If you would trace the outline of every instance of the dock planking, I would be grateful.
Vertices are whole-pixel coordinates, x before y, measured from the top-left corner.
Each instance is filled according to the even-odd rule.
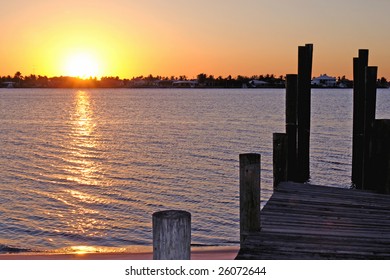
[[[261,230],[249,234],[243,242],[236,259],[390,259],[390,196],[373,193],[365,191],[330,187],[288,182],[281,182],[261,212]]]

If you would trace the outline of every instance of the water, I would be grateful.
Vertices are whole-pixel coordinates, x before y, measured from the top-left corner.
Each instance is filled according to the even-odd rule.
[[[202,245],[237,245],[239,241],[238,174],[238,154],[248,152],[257,152],[262,154],[262,206],[272,193],[272,132],[284,132],[284,89],[246,89],[230,90],[208,89],[55,89],[0,89],[0,95],[0,252],[40,251],[59,252],[83,250],[120,251],[136,245],[151,245],[151,217],[153,212],[168,209],[186,210],[192,212],[192,243]],[[351,160],[352,90],[313,90],[312,105],[311,182],[318,184],[325,184],[345,188],[350,186]],[[390,90],[378,90],[378,117],[389,118]]]

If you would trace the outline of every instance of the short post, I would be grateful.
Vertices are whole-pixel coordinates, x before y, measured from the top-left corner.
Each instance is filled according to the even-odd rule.
[[[372,134],[372,138],[371,161],[370,165],[371,169],[371,178],[369,188],[371,190],[380,193],[390,194],[390,130],[390,119],[378,119],[374,121]]]
[[[297,154],[297,74],[287,74],[286,77],[286,130],[288,143],[287,144],[287,181],[295,181],[296,176]]]
[[[287,181],[287,156],[288,152],[287,145],[287,134],[285,133],[274,133],[273,136],[273,171],[274,181],[273,185],[274,189],[276,189],[280,182]]]
[[[243,248],[244,241],[249,233],[260,231],[261,224],[260,219],[260,162],[261,158],[260,154],[251,153],[247,154],[239,154],[240,170],[240,247]]]
[[[191,215],[189,212],[177,210],[169,210],[165,211],[156,212],[152,215],[153,233],[153,260],[189,260],[191,252],[190,250],[191,242]]]

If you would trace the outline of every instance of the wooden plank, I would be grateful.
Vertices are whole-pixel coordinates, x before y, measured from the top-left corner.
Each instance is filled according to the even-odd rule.
[[[352,237],[339,237],[323,235],[319,235],[315,236],[306,234],[287,234],[271,232],[267,233],[265,231],[262,235],[251,236],[248,240],[249,247],[256,247],[259,243],[263,244],[283,246],[284,248],[289,247],[302,247],[309,248],[313,251],[326,249],[327,250],[346,250],[359,252],[376,251],[390,254],[388,247],[390,245],[390,241],[384,242],[374,241],[367,245],[367,239]]]
[[[333,226],[347,226],[363,228],[379,228],[376,230],[390,230],[390,225],[385,223],[387,220],[384,218],[378,221],[373,221],[368,218],[360,220],[358,218],[334,217],[306,216],[295,214],[291,214],[287,216],[282,214],[278,215],[274,215],[269,217],[264,215],[263,225],[270,225],[274,223],[293,223],[313,225],[323,224],[327,224]]]
[[[320,243],[320,240],[316,240],[316,243],[311,240],[306,243],[297,243],[297,241],[291,242],[282,239],[283,243],[262,242],[261,240],[254,240],[253,244],[257,244],[252,247],[248,245],[248,249],[256,250],[259,246],[255,246],[260,243],[263,248],[258,248],[264,252],[259,253],[264,253],[266,246],[273,247],[273,250],[275,250],[279,247],[280,248],[278,253],[283,252],[295,252],[300,253],[304,252],[309,253],[325,253],[323,252],[331,253],[335,255],[342,253],[347,253],[359,255],[364,255],[366,258],[370,255],[385,255],[390,256],[389,250],[385,250],[387,246],[380,246],[378,243],[378,246],[374,247],[361,246],[361,244],[345,246],[348,242],[344,243],[337,242],[333,244],[326,245],[325,243]]]
[[[321,197],[307,197],[309,196],[304,197],[294,196],[290,198],[288,195],[278,194],[273,199],[275,203],[280,201],[286,204],[296,204],[298,203],[314,205],[319,205],[319,206],[323,205],[329,208],[333,206],[338,208],[343,207],[352,209],[353,208],[357,208],[361,209],[364,208],[368,208],[371,210],[380,210],[382,209],[386,211],[389,206],[385,204],[376,204],[372,201],[368,202],[362,201],[362,202],[354,200],[346,199],[344,200],[336,198],[332,199]]]
[[[373,200],[379,202],[390,203],[390,196],[386,195],[383,195],[366,191],[358,190],[352,190],[333,187],[322,186],[306,184],[301,184],[289,182],[282,182],[278,187],[278,192],[286,192],[290,193],[297,192],[301,195],[307,193],[311,195],[319,194],[322,196],[346,197],[350,197],[356,199],[361,199],[365,201]]]
[[[282,191],[275,194],[275,197],[283,197],[284,195],[285,194],[295,199],[301,199],[302,201],[302,197],[305,199],[311,199],[319,201],[333,201],[337,200],[340,201],[344,201],[348,200],[348,202],[352,202],[364,204],[371,204],[370,206],[375,203],[375,205],[383,205],[383,206],[387,205],[390,201],[388,200],[381,200],[377,199],[374,197],[366,197],[350,196],[346,196],[327,193],[321,193],[297,192],[293,190],[286,192]]]
[[[285,258],[294,259],[320,259],[324,258],[329,259],[388,259],[390,256],[388,249],[389,243],[380,244],[376,244],[376,246],[363,246],[367,242],[355,243],[351,243],[350,239],[347,239],[343,242],[336,241],[332,243],[326,243],[319,238],[315,240],[310,240],[299,242],[296,240],[291,241],[289,238],[281,238],[274,234],[272,234],[280,239],[274,242],[270,241],[272,238],[268,236],[263,240],[254,239],[251,244],[248,244],[246,250],[240,250],[240,255],[238,255],[237,259],[249,259],[253,257],[260,259],[281,259]]]
[[[318,242],[321,244],[341,244],[344,246],[352,246],[352,244],[359,244],[359,246],[375,247],[376,246],[380,247],[385,250],[384,246],[388,246],[390,243],[389,239],[385,240],[379,239],[372,240],[371,244],[367,244],[367,239],[360,237],[353,237],[331,236],[327,235],[324,233],[321,235],[312,235],[304,233],[295,234],[277,233],[269,231],[263,231],[261,235],[253,235],[248,239],[248,243],[250,242],[255,243],[259,240],[263,242],[278,242],[288,240],[286,241],[294,243],[296,242],[307,243]]]
[[[336,259],[346,260],[350,259],[355,260],[363,260],[384,259],[388,259],[390,254],[383,253],[379,253],[373,252],[369,254],[365,252],[360,254],[356,252],[332,251],[310,251],[288,250],[281,250],[275,253],[274,246],[262,246],[261,249],[253,250],[254,249],[240,250],[240,255],[235,259],[242,260],[244,259],[249,260],[251,259],[256,260],[261,259],[274,260],[292,259],[311,260],[318,260],[325,259],[338,260]]]
[[[293,191],[287,192],[281,192],[276,193],[274,197],[279,197],[281,198],[285,196],[291,197],[295,199],[305,200],[310,199],[321,201],[336,201],[353,202],[358,203],[363,205],[361,206],[367,206],[372,207],[370,206],[376,205],[379,207],[384,207],[389,205],[390,201],[388,200],[380,200],[373,197],[359,197],[339,195],[324,193],[315,194],[309,193],[302,193]]]
[[[346,208],[348,207],[330,206],[325,204],[321,205],[310,203],[301,202],[293,203],[289,203],[287,199],[286,201],[274,199],[273,198],[272,203],[268,203],[264,206],[263,210],[265,215],[270,211],[282,213],[288,213],[291,211],[290,213],[299,213],[303,214],[308,213],[312,213],[318,215],[332,215],[352,217],[363,217],[364,214],[370,217],[375,218],[385,217],[389,214],[388,210],[374,209],[366,208],[357,206],[353,208],[352,207]]]

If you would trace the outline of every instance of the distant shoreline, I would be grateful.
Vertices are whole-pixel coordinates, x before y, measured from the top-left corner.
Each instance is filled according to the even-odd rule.
[[[85,79],[77,77],[64,76],[56,77],[51,77],[36,75],[22,76],[19,71],[13,77],[9,76],[0,77],[0,87],[3,88],[208,88],[285,88],[286,76],[265,75],[243,76],[231,77],[233,76],[223,77],[220,76],[216,78],[212,75],[200,74],[195,78],[189,79],[185,76],[175,77],[166,77],[149,75],[145,77],[144,76],[134,77],[130,79],[121,79],[118,77],[102,77],[99,79],[92,77]],[[353,81],[348,79],[343,76],[338,78],[326,76],[327,80],[321,80],[321,76],[312,80],[311,84],[312,88],[353,88]],[[383,77],[377,80],[377,84],[378,88],[388,88],[390,85],[386,78]]]

